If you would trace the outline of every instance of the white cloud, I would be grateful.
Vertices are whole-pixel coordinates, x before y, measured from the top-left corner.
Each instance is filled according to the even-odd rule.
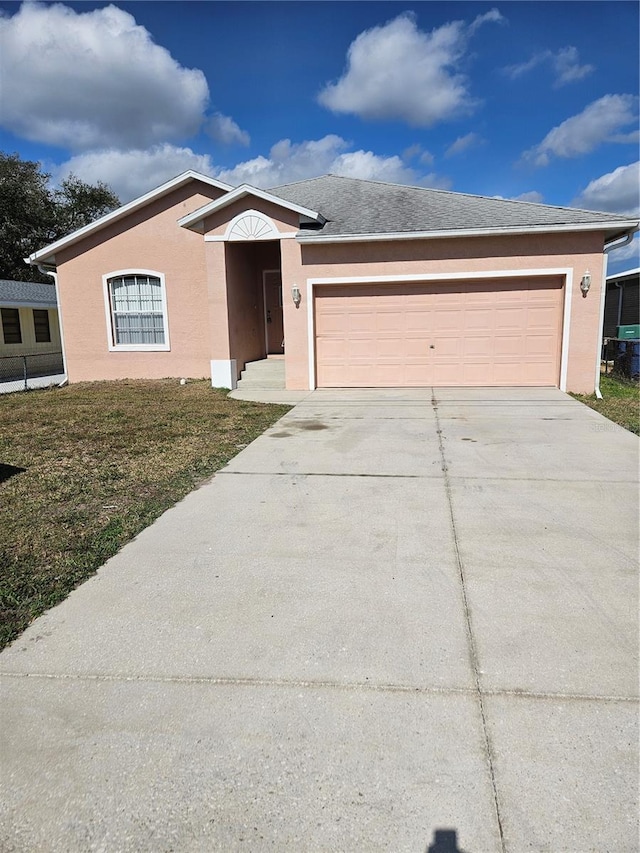
[[[520,194],[512,198],[512,200],[528,202],[535,203],[543,203],[543,196],[540,192],[536,191],[528,191]]]
[[[186,170],[191,169],[214,177],[216,170],[209,156],[197,154],[187,147],[177,147],[166,143],[147,150],[135,150],[121,151],[111,149],[85,153],[73,157],[57,169],[54,177],[58,181],[73,173],[83,180],[93,183],[99,180],[104,182],[113,189],[123,204],[145,193]]]
[[[469,27],[469,31],[472,33],[476,31],[482,24],[491,22],[492,23],[501,23],[505,22],[505,18],[495,7],[487,12],[476,17]]]
[[[347,69],[337,82],[326,85],[318,97],[320,103],[335,112],[355,114],[366,119],[400,119],[414,126],[426,126],[472,112],[476,105],[467,88],[467,80],[458,70],[470,36],[483,22],[503,20],[499,12],[492,10],[467,25],[462,20],[448,23],[428,33],[418,29],[414,13],[404,13],[384,25],[365,30],[350,45],[347,57]]]
[[[220,113],[215,113],[207,122],[206,127],[206,131],[213,139],[221,144],[226,145],[240,144],[247,147],[250,143],[250,135],[245,131],[243,131],[233,119]]]
[[[116,192],[123,203],[144,193],[189,168],[233,185],[245,183],[264,188],[319,176],[328,173],[350,177],[444,188],[449,188],[450,180],[434,173],[424,174],[410,167],[397,155],[386,156],[363,150],[349,151],[349,143],[337,135],[329,135],[317,140],[310,140],[295,144],[286,138],[273,145],[267,157],[261,156],[239,163],[232,168],[220,168],[213,163],[209,155],[198,154],[188,147],[177,147],[167,143],[148,150],[117,151],[112,149],[80,154],[72,158],[56,170],[55,179],[60,180],[72,172],[82,179],[93,183],[99,180],[104,181]]]
[[[560,50],[553,58],[553,66],[557,76],[554,85],[557,88],[568,83],[580,80],[587,76],[594,70],[594,66],[588,64],[580,65],[578,50],[573,46],[568,46]]]
[[[542,63],[551,55],[550,51],[545,51],[545,52],[534,54],[530,59],[525,62],[507,66],[501,70],[512,79],[516,79],[536,67]]]
[[[530,71],[541,64],[549,63],[556,76],[554,87],[555,89],[568,83],[577,81],[584,78],[594,70],[594,66],[588,64],[580,65],[579,52],[575,46],[567,46],[554,53],[548,50],[535,54],[525,62],[505,67],[503,70],[510,78],[515,79]]]
[[[499,194],[490,197],[497,199],[520,201],[535,203],[543,203],[543,195],[537,191],[527,191],[515,196],[506,197]]]
[[[616,141],[616,132],[632,123],[637,123],[636,107],[638,98],[629,94],[615,95],[608,94],[590,104],[579,114],[571,117],[552,129],[540,143],[524,153],[523,159],[538,166],[543,166],[548,164],[552,156],[569,158],[590,152],[601,144],[608,141]]]
[[[631,164],[620,167],[590,182],[586,188],[573,200],[572,205],[580,208],[640,216],[640,160]]]
[[[0,49],[2,56],[1,123],[11,131],[27,139],[80,151],[98,147],[143,148],[158,142],[189,136],[198,131],[209,96],[207,81],[200,70],[184,68],[162,47],[154,43],[148,31],[137,24],[133,16],[112,5],[86,12],[77,12],[63,4],[47,5],[24,3],[12,17],[0,17]]]
[[[417,158],[418,161],[424,165],[431,165],[434,161],[434,156],[427,150],[423,149],[419,142],[410,146],[403,151],[402,157],[406,162]]]
[[[217,177],[231,184],[248,183],[264,188],[306,179],[329,173],[343,176],[410,184],[421,183],[428,178],[407,165],[398,155],[385,156],[362,150],[348,151],[349,143],[338,135],[328,135],[318,140],[310,140],[295,144],[288,139],[281,140],[272,147],[268,158],[261,156],[238,164],[233,168],[219,171]],[[430,174],[429,181],[446,180]]]
[[[445,153],[445,157],[450,157],[463,152],[478,145],[482,144],[483,140],[476,132],[471,132],[463,136],[457,138],[448,148]]]

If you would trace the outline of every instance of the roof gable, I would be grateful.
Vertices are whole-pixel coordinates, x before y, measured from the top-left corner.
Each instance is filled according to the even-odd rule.
[[[29,256],[25,261],[33,265],[40,263],[55,262],[55,253],[138,210],[143,207],[192,181],[197,181],[227,192],[232,190],[232,186],[192,170],[188,170],[147,193],[133,200],[100,218],[36,252]]]
[[[204,219],[211,214],[224,208],[243,198],[255,198],[263,200],[297,213],[303,218],[321,224],[325,223],[325,218],[316,210],[292,200],[285,199],[247,184],[243,184],[222,197],[211,202],[178,220],[180,226],[196,230],[202,230]]]

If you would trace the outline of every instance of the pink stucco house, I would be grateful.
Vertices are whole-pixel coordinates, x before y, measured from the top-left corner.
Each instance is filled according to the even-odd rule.
[[[285,357],[287,388],[441,386],[554,386],[576,392],[592,392],[597,385],[607,248],[629,240],[639,221],[622,216],[339,177],[330,175],[265,190],[246,185],[235,188],[190,170],[28,258],[56,277],[68,381],[125,378],[210,377],[214,386],[234,388],[244,364],[270,356]]]

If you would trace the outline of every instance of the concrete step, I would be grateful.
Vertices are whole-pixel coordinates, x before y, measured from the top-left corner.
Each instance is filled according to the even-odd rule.
[[[275,356],[271,356],[267,358],[251,361],[245,363],[245,369],[248,369],[252,367],[258,367],[275,366],[280,365],[284,370],[284,364],[285,362],[284,357]]]
[[[284,381],[285,373],[284,369],[275,371],[273,370],[258,370],[252,369],[250,370],[243,370],[241,374],[241,378],[263,379],[267,380],[271,379]]]
[[[277,359],[270,358],[246,363],[244,370],[243,370],[237,387],[242,390],[277,389],[283,389],[285,385],[285,364],[283,358]]]
[[[240,379],[237,384],[237,388],[243,390],[283,390],[285,387],[285,381],[249,381]]]

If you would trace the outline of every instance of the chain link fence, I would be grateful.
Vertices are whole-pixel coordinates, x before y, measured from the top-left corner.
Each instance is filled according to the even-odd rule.
[[[64,376],[64,365],[61,351],[43,353],[0,357],[0,392],[25,390],[36,387],[43,387],[51,383],[46,382],[47,377]]]

